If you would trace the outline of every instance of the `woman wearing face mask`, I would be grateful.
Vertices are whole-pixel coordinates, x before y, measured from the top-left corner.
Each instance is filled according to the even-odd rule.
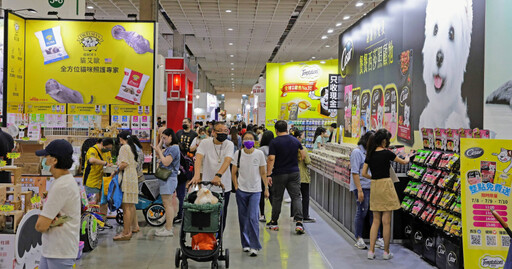
[[[329,137],[328,136],[326,129],[322,127],[318,127],[315,132],[314,136],[314,140],[313,149],[318,149],[323,148],[324,144],[325,137]]]
[[[198,135],[192,142],[190,146],[190,152],[195,152],[199,146],[201,142],[209,137],[207,133],[205,128],[202,127],[198,129]]]
[[[178,140],[173,130],[171,129],[165,129],[162,134],[158,146],[152,146],[156,153],[156,154],[160,161],[160,166],[172,171],[172,172],[167,181],[159,180],[160,188],[160,192],[166,213],[166,222],[163,228],[155,233],[156,236],[166,237],[169,236],[173,236],[173,220],[177,211],[178,202],[177,202],[175,197],[173,201],[173,193],[175,192],[178,182],[178,172],[180,165],[180,149],[178,145]],[[166,148],[162,151],[163,144]]]
[[[392,211],[400,208],[400,204],[398,198],[392,179],[390,177],[390,162],[393,161],[403,164],[409,163],[409,158],[402,159],[389,150],[390,140],[391,136],[390,132],[385,129],[380,129],[374,134],[370,136],[367,148],[367,154],[362,173],[363,177],[367,178],[371,178],[370,197],[370,209],[373,213],[373,221],[370,233],[370,249],[368,253],[368,259],[375,259],[375,247],[379,228],[382,221],[383,228],[384,250],[383,259],[386,260],[393,258],[393,255],[389,249],[391,229],[391,217]],[[371,171],[372,175],[369,175],[368,171]]]
[[[303,213],[303,222],[308,223],[316,222],[317,221],[309,216],[309,203],[310,197],[309,193],[310,181],[310,174],[307,165],[311,164],[311,160],[306,150],[305,158],[303,158],[299,152],[298,155],[298,164],[300,172],[301,184],[302,203]],[[297,129],[293,131],[292,136],[297,138],[301,144],[305,137],[304,133]]]
[[[127,131],[123,131],[118,136],[121,146],[118,157],[119,179],[123,193],[123,199],[122,203],[124,228],[122,232],[114,237],[114,241],[123,241],[130,240],[132,236],[132,230],[135,220],[136,211],[135,206],[138,202],[138,184],[137,165],[138,155],[135,144],[132,139],[131,134]]]
[[[266,161],[263,152],[254,148],[255,140],[256,135],[252,132],[248,131],[242,136],[243,148],[235,152],[232,163],[233,167],[232,172],[232,179],[236,194],[238,209],[240,231],[242,247],[244,252],[250,252],[250,256],[256,256],[261,247],[259,240],[259,227],[258,223],[260,214],[259,209],[260,197],[262,189],[261,182],[264,182],[265,193],[265,197],[269,198],[268,185],[265,171]]]

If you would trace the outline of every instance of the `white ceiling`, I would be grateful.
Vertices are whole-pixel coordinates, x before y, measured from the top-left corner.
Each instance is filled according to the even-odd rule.
[[[289,22],[291,16],[300,0],[160,0],[160,4],[167,13],[179,32],[187,35],[186,43],[213,84],[218,92],[227,92],[234,91],[248,93],[260,75]],[[338,35],[384,0],[308,0],[293,27],[272,62],[306,61],[313,58],[320,59],[337,58],[338,48]],[[127,19],[127,14],[138,14],[139,0],[86,0],[87,4],[95,8],[87,12],[95,12],[96,19]],[[172,35],[159,35],[159,53],[167,57],[167,50],[172,49]],[[171,29],[160,13],[159,18],[159,33],[173,33]],[[355,7],[358,2],[365,3],[360,7]],[[343,20],[345,16],[350,16],[350,19]],[[333,33],[326,33],[331,28]],[[325,34],[327,39],[320,39]],[[341,21],[341,26],[335,27]],[[231,10],[230,14],[225,10]]]

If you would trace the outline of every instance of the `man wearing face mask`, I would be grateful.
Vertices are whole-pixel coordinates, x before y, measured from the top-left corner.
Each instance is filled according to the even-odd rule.
[[[198,136],[196,132],[190,128],[192,123],[190,119],[188,118],[184,118],[182,124],[183,129],[178,131],[176,134],[179,141],[181,151],[182,150],[183,150],[185,154],[190,151],[190,146],[193,140]]]
[[[226,223],[227,211],[231,190],[231,173],[229,172],[229,168],[234,152],[234,146],[232,142],[227,140],[228,134],[228,127],[223,123],[216,123],[213,128],[212,134],[212,138],[208,138],[202,141],[199,146],[196,153],[196,160],[194,166],[195,171],[194,176],[187,186],[197,184],[202,181],[209,181],[218,186],[222,183],[225,189],[224,200],[223,218],[224,228]],[[214,186],[211,191],[222,193],[222,188]]]
[[[106,221],[107,209],[107,200],[104,192],[103,175],[103,166],[112,166],[112,160],[111,153],[113,146],[113,138],[104,138],[100,140],[99,139],[97,144],[90,148],[87,151],[83,177],[83,182],[87,194],[96,194],[96,203],[100,205],[100,213]],[[105,221],[105,227],[112,228],[109,223]]]

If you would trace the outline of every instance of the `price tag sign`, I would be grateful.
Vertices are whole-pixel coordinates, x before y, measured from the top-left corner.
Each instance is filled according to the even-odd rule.
[[[22,155],[18,152],[10,152],[12,153],[7,153],[7,158],[10,159],[16,159],[20,158],[20,155]]]
[[[5,212],[9,212],[14,210],[14,206],[12,205],[4,205],[0,206],[0,211]]]
[[[2,160],[1,162],[0,160],[0,167],[5,167],[6,165],[6,161]]]
[[[31,198],[31,203],[34,204],[41,203],[41,197],[37,195]]]

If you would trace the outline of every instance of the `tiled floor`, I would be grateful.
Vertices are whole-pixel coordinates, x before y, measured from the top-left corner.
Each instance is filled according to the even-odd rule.
[[[236,205],[234,195],[229,207],[228,222],[224,237],[224,246],[230,249],[230,268],[261,268],[274,269],[278,268],[289,269],[313,268],[317,269],[328,268],[432,268],[411,251],[405,249],[398,245],[393,245],[392,250],[395,254],[395,258],[389,261],[384,261],[378,256],[376,261],[369,261],[366,257],[366,251],[358,250],[353,247],[354,242],[350,239],[326,217],[318,214],[313,206],[311,213],[317,219],[318,223],[306,224],[306,235],[299,236],[292,233],[294,226],[290,218],[284,216],[289,213],[289,204],[284,203],[280,223],[280,228],[278,232],[265,229],[261,222],[260,238],[263,248],[260,252],[258,257],[250,257],[241,249]],[[100,234],[100,242],[98,247],[78,261],[77,268],[83,269],[94,268],[174,268],[174,257],[176,249],[179,245],[178,234],[178,226],[174,238],[159,238],[154,236],[155,229],[148,226],[141,222],[141,233],[135,235],[129,242],[113,242],[114,230],[107,231]],[[190,260],[188,268],[211,268],[211,263],[198,263]],[[141,212],[138,212],[139,220],[143,220]],[[268,206],[267,216],[271,215]],[[224,263],[220,262],[221,268],[224,268]]]

